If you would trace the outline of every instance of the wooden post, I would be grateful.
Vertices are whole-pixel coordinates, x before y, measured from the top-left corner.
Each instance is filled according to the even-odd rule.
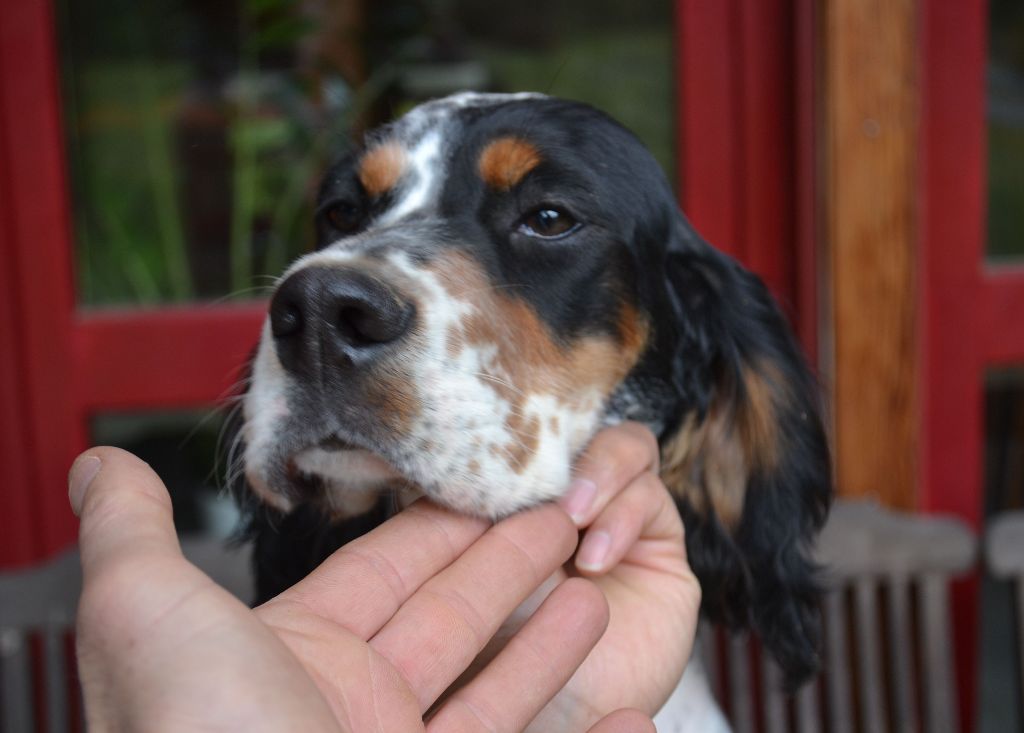
[[[916,3],[912,0],[838,0],[825,4],[823,45],[825,240],[831,271],[834,323],[833,383],[838,489],[846,496],[872,495],[888,506],[915,508],[918,430],[917,360],[918,354],[916,275],[916,152],[918,141],[916,45]]]

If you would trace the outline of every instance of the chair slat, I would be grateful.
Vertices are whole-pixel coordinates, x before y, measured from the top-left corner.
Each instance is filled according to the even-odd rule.
[[[872,578],[859,578],[854,582],[855,622],[855,638],[857,646],[861,719],[865,729],[871,731],[884,731],[884,722],[883,695],[881,685],[883,677],[878,644],[880,637],[879,633],[876,585]]]
[[[786,703],[782,687],[782,674],[779,668],[766,652],[762,654],[762,689],[764,704],[764,733],[784,733],[788,728],[787,724]]]
[[[900,575],[890,578],[888,583],[887,610],[886,618],[888,624],[890,644],[890,662],[894,723],[894,730],[898,733],[914,733],[918,728],[916,707],[913,701],[912,652],[910,617],[910,586],[906,576]]]
[[[796,695],[796,720],[798,733],[821,733],[821,714],[818,693],[818,684],[816,680],[812,680],[800,688]]]
[[[43,633],[43,652],[45,668],[44,672],[46,688],[45,692],[47,713],[47,729],[53,733],[64,733],[69,730],[68,701],[68,693],[66,678],[64,636],[61,628],[50,628]]]
[[[938,573],[926,573],[921,580],[921,633],[920,644],[923,656],[923,672],[925,679],[922,687],[925,700],[925,729],[932,733],[952,733],[958,726],[958,719],[955,694],[950,694],[956,689],[953,674],[949,612],[948,578]]]
[[[833,733],[850,733],[852,729],[852,716],[850,666],[850,660],[847,642],[847,618],[843,593],[838,590],[830,590],[825,597],[826,659],[826,669],[829,730]]]
[[[731,720],[735,733],[754,733],[755,729],[752,700],[753,696],[752,679],[749,658],[748,636],[744,634],[735,634],[729,636],[728,649],[728,664],[730,695]]]
[[[0,628],[0,732],[5,733],[23,733],[35,729],[31,690],[31,662],[27,634],[13,628]]]
[[[1021,686],[1018,703],[1020,707],[1019,713],[1024,720],[1024,568],[1022,568],[1022,574],[1015,580],[1014,585],[1016,592],[1016,609],[1018,650],[1017,661],[1018,665],[1017,669],[1018,679]]]
[[[702,622],[698,628],[697,637],[698,648],[704,665],[705,674],[712,693],[716,700],[722,700],[722,684],[719,661],[717,639],[718,630],[710,624]]]

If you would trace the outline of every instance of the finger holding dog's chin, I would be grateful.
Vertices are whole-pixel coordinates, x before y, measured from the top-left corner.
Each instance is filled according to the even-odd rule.
[[[600,431],[582,452],[573,471],[574,478],[565,495],[560,499],[559,504],[580,528],[588,527],[603,510],[635,477],[648,470],[657,471],[659,459],[659,450],[657,440],[648,428],[636,422],[625,422]]]
[[[670,494],[654,472],[657,467],[657,444],[641,425],[626,424],[604,430],[593,440],[576,471],[578,476],[592,480],[596,488],[593,501],[581,514],[585,530],[571,570],[590,577],[603,590],[609,605],[609,626],[604,636],[564,689],[542,712],[528,730],[579,729],[618,707],[634,707],[653,715],[664,703],[678,683],[692,650],[700,601],[700,587],[687,562],[682,524]],[[572,514],[572,507],[563,502],[562,507]]]

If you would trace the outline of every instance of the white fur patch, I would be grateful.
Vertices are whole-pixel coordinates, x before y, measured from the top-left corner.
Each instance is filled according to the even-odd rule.
[[[365,450],[327,450],[316,447],[300,451],[294,459],[297,468],[304,473],[321,477],[326,483],[326,497],[334,514],[339,517],[356,516],[370,510],[374,505],[381,490],[402,477],[378,456]]]
[[[409,180],[408,184],[402,188],[399,200],[378,219],[379,225],[387,225],[399,221],[410,214],[424,208],[436,195],[444,176],[443,147],[443,139],[442,130],[436,129],[427,133],[407,154],[408,168],[406,176]]]
[[[253,489],[262,499],[284,511],[291,509],[291,502],[283,495],[270,486],[266,460],[278,438],[280,423],[291,414],[285,395],[287,376],[283,367],[277,357],[268,319],[264,324],[256,356],[253,362],[250,389],[246,392],[243,404],[244,423],[242,431],[245,447],[243,458],[247,478]]]

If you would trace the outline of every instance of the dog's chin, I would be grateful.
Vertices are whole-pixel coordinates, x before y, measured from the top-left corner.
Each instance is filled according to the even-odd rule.
[[[394,448],[397,456],[392,458],[388,450],[368,450],[363,439],[339,432],[288,453],[280,452],[268,461],[255,454],[247,466],[246,475],[255,494],[265,503],[284,513],[289,513],[299,505],[318,507],[330,518],[341,519],[362,515],[374,509],[383,497],[388,499],[394,509],[401,509],[421,497],[459,513],[495,520],[560,496],[570,480],[569,458],[559,453],[542,456],[522,472],[511,469],[502,454],[493,452],[460,462],[431,450],[403,456],[400,445]]]
[[[311,502],[321,505],[332,517],[343,518],[363,514],[372,508],[384,492],[394,492],[402,504],[407,503],[419,495],[412,483],[381,456],[368,450],[333,439],[300,451],[290,460],[294,481],[302,485],[303,493]]]

